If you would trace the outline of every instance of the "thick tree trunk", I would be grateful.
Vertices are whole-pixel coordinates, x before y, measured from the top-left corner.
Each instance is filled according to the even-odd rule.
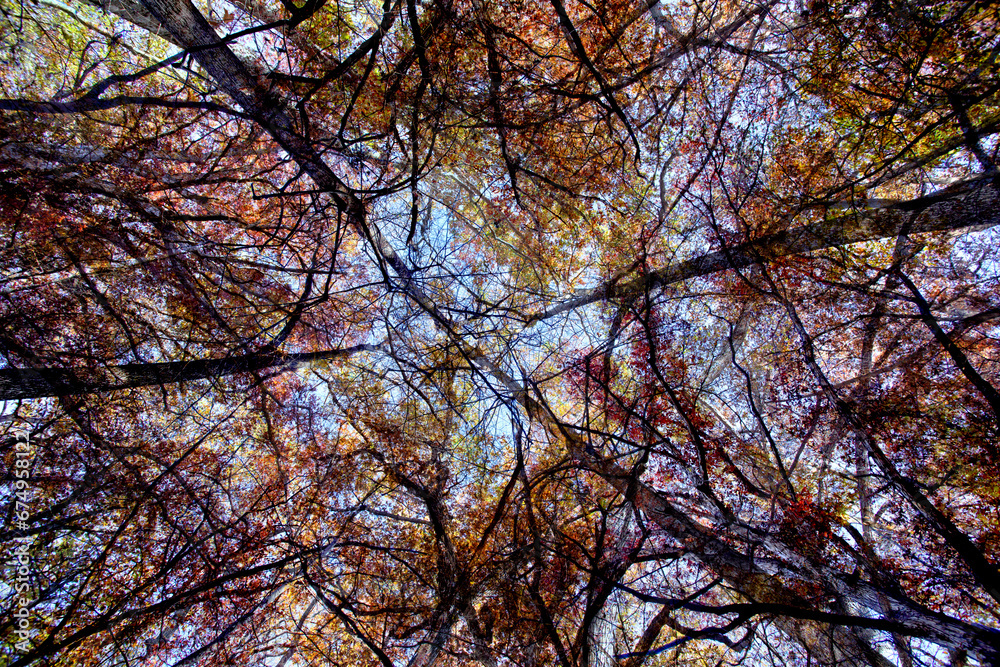
[[[364,204],[324,161],[321,155],[302,136],[287,109],[287,103],[273,91],[268,89],[222,41],[208,22],[189,0],[142,0],[141,6],[157,19],[178,44],[185,45],[214,82],[243,109],[245,113],[266,130],[316,184],[333,198],[339,210],[346,213],[350,225],[373,246],[376,252],[404,283],[404,287],[411,287],[413,273],[377,228],[366,220]],[[411,289],[411,296],[427,308],[432,308],[430,300]]]
[[[334,359],[365,351],[373,352],[382,349],[377,345],[361,344],[350,348],[295,354],[284,354],[279,352],[248,354],[222,358],[145,364],[127,364],[95,369],[73,368],[12,368],[0,369],[0,401],[87,394],[213,378],[268,369],[285,370],[319,361]]]
[[[750,602],[733,607],[733,613],[773,616],[778,627],[814,652],[814,658],[829,664],[843,663],[847,658],[831,648],[826,629],[831,629],[836,643],[850,658],[850,663],[863,664],[879,660],[850,628],[871,628],[925,639],[951,650],[965,651],[976,656],[984,664],[1000,664],[1000,631],[963,621],[932,611],[865,582],[849,583],[842,573],[824,564],[800,556],[777,540],[756,536],[769,552],[785,556],[789,563],[771,559],[765,564],[721,539],[713,528],[700,524],[683,508],[675,506],[646,484],[634,481],[626,470],[610,459],[605,459],[588,447],[586,437],[577,433],[573,427],[560,421],[547,407],[533,398],[508,375],[480,356],[474,361],[506,386],[532,419],[545,427],[552,437],[563,441],[571,454],[580,464],[600,477],[632,501],[645,516],[681,544],[685,550],[722,578]],[[825,597],[843,600],[872,612],[873,617],[855,616],[822,610],[793,590],[795,584],[822,588]],[[889,610],[886,620],[881,617],[887,605]]]
[[[158,20],[141,6],[126,0],[122,2],[115,0],[81,0],[91,6],[116,15],[149,32],[183,48],[183,45],[175,41]]]
[[[778,576],[768,573],[751,557],[743,554],[719,540],[709,528],[700,525],[641,482],[635,496],[636,505],[655,523],[688,547],[689,552],[722,576],[745,597],[756,602],[763,614],[767,609],[784,610],[779,624],[788,632],[821,623],[838,624],[837,614],[816,610],[813,604],[788,589]],[[968,650],[986,664],[1000,664],[1000,632],[984,627],[966,623],[920,607],[908,601],[895,598],[862,582],[851,586],[832,569],[809,563],[813,570],[790,574],[825,587],[833,594],[880,615],[887,604],[893,621],[866,623],[867,619],[844,617],[839,620],[845,626],[852,624],[897,632],[926,639],[950,649]],[[585,464],[623,493],[627,491],[628,473],[612,462],[600,460],[580,446],[576,452]],[[850,645],[856,643],[852,634],[844,630],[837,638],[859,659],[864,657],[866,647]]]
[[[909,201],[894,203],[883,208],[859,211],[773,234],[706,254],[630,279],[626,276],[618,276],[571,299],[528,317],[529,323],[553,317],[588,304],[608,300],[628,300],[643,294],[649,290],[722,271],[749,267],[770,260],[863,242],[895,237],[903,233],[914,234],[928,232],[990,227],[1000,224],[1000,187],[992,180],[977,180],[949,188],[941,192]]]

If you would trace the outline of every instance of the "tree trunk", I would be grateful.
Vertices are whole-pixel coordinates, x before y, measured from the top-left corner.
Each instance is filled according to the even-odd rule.
[[[649,290],[722,271],[747,267],[783,257],[856,243],[925,232],[991,227],[1000,224],[1000,188],[992,181],[978,180],[957,185],[938,193],[908,201],[894,203],[883,208],[860,211],[773,234],[696,257],[623,282],[624,276],[618,276],[574,298],[528,317],[529,323],[549,318],[588,304],[606,300],[626,300],[638,297]]]
[[[753,556],[744,554],[719,537],[714,529],[700,524],[682,508],[678,508],[640,480],[630,489],[631,475],[613,460],[601,457],[588,446],[586,436],[577,433],[573,426],[563,423],[544,405],[533,398],[508,375],[479,356],[474,361],[505,385],[524,408],[529,417],[545,427],[552,437],[563,442],[573,458],[628,498],[654,523],[682,545],[686,552],[723,578],[750,603],[735,606],[736,611],[775,617],[775,622],[784,632],[802,643],[824,663],[834,664],[846,658],[830,647],[826,628],[832,628],[837,643],[858,665],[877,660],[878,656],[851,631],[851,627],[878,629],[925,639],[951,650],[968,651],[985,664],[1000,664],[1000,631],[960,620],[932,611],[865,582],[849,583],[842,573],[821,563],[801,557],[775,539],[758,537],[772,553],[788,555],[792,565],[770,560],[768,570]],[[841,600],[872,611],[875,617],[855,616],[824,611],[792,589],[795,582],[821,588],[825,597]],[[886,604],[889,609],[888,620],[880,619]]]
[[[72,368],[12,368],[0,369],[0,400],[14,400],[86,394],[220,377],[265,369],[288,370],[301,365],[348,356],[358,352],[375,352],[381,349],[378,345],[360,344],[351,348],[294,354],[286,354],[278,352],[248,354],[221,358],[145,364],[127,364],[96,369]]]

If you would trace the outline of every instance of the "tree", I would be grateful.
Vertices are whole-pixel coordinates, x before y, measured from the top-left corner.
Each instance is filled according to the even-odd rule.
[[[174,664],[516,665],[791,664],[858,665],[1000,664],[998,319],[996,255],[998,116],[997,7],[961,2],[670,3],[500,2],[197,2],[178,0],[13,4],[3,0],[3,47],[12,65],[0,77],[0,163],[4,286],[0,391],[11,426],[30,419],[30,478],[13,475],[26,447],[9,436],[5,538],[28,545],[29,594],[4,588],[3,650],[9,664]]]

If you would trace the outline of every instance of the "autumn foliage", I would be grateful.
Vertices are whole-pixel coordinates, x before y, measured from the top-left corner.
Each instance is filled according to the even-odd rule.
[[[0,377],[4,555],[0,595],[0,657],[8,666],[429,665],[609,666],[672,665],[1000,665],[1000,280],[997,227],[1000,222],[1000,9],[989,2],[618,2],[490,0],[0,0]]]

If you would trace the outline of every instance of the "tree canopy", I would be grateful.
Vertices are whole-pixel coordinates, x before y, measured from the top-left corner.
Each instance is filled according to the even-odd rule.
[[[297,665],[636,667],[662,665],[1000,665],[1000,182],[1000,6],[985,1],[731,0],[0,0],[0,330],[5,559],[0,590],[0,654],[8,666]]]

